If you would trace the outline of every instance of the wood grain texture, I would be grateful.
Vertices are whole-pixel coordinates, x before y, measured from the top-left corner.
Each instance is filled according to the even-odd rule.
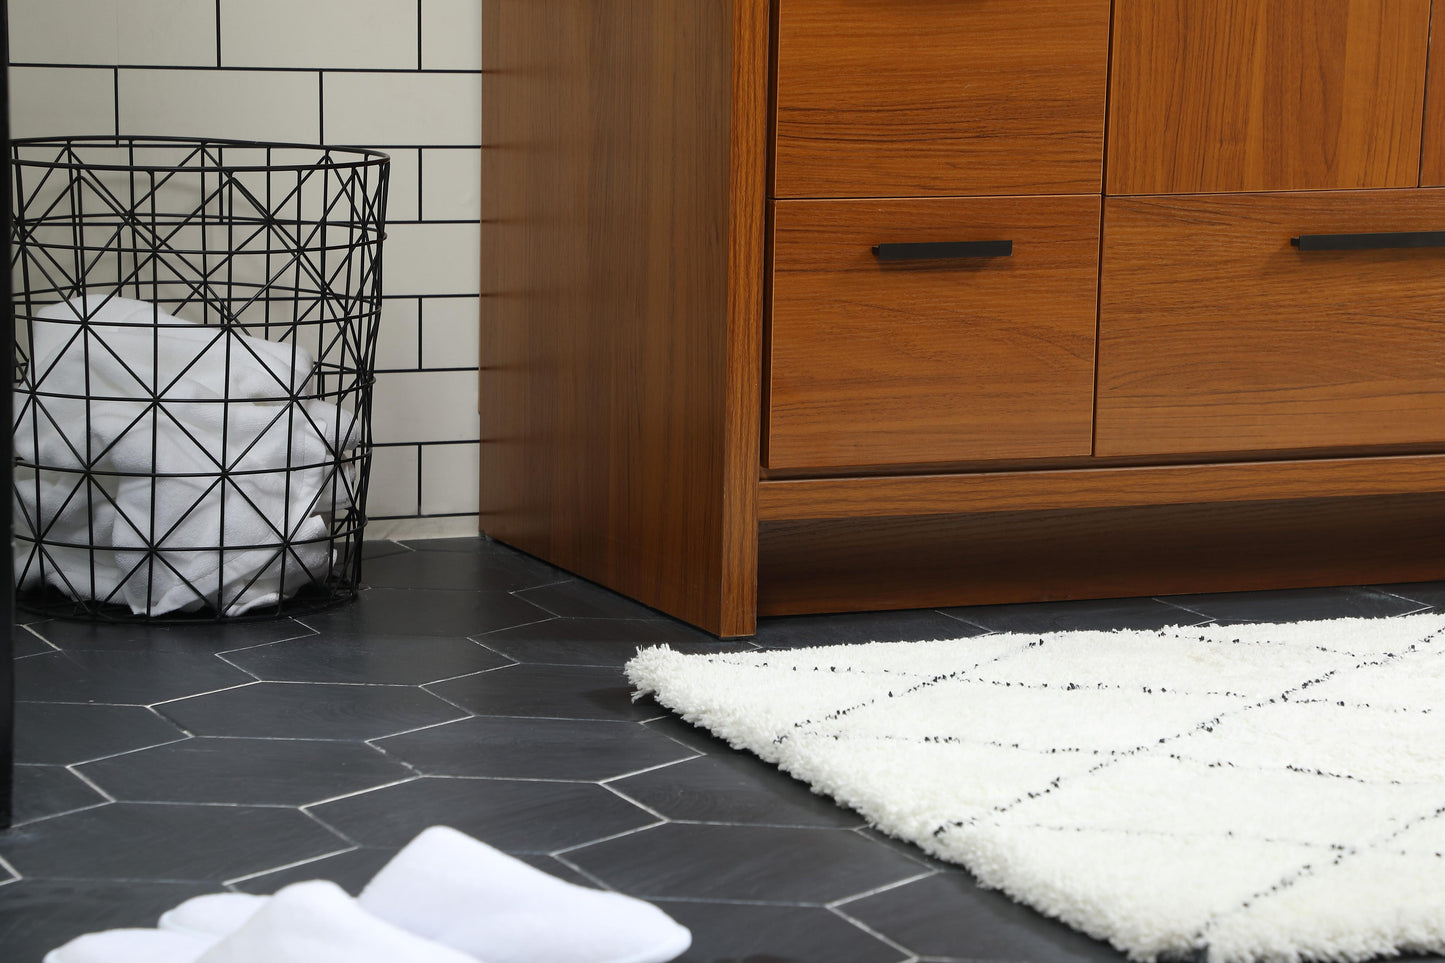
[[[1431,0],[1115,0],[1107,193],[1123,194],[1407,187],[1417,185]]]
[[[760,615],[772,615],[1158,595],[1437,580],[1445,577],[1445,495],[1399,495],[1379,498],[1323,499],[925,517],[764,523],[760,537]]]
[[[1197,503],[1203,496],[1216,503],[1437,492],[1445,490],[1445,455],[1234,463],[881,477],[763,481],[758,512],[761,521],[987,513]]]
[[[767,464],[771,469],[1077,455],[1090,453],[1099,201],[1097,195],[1028,198],[937,198],[910,200],[776,201],[774,209]],[[1013,240],[1012,257],[953,261],[879,262],[870,249],[877,243]]]
[[[1440,278],[1445,270],[1445,249],[1300,253],[1289,244],[1299,234],[1445,230],[1445,190],[1414,190],[1108,199],[1105,210],[1095,448],[1096,455],[1280,451],[1300,448],[1445,443],[1445,309]]]
[[[966,0],[779,0],[774,196],[784,197],[901,196],[1096,192],[1100,189],[1109,13],[1109,0]]]
[[[1426,91],[1422,132],[1422,153],[1420,173],[1420,186],[1445,186],[1445,6],[1441,10],[1433,11],[1429,48]]]
[[[760,329],[767,64],[767,0],[621,0],[604,6],[582,0],[488,0],[485,4],[484,141],[488,175],[484,248],[496,262],[484,270],[481,376],[482,460],[481,521],[488,534],[721,635],[752,633],[759,411],[757,376]]]

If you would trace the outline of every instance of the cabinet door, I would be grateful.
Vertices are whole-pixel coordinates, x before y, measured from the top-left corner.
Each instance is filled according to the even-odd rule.
[[[1445,446],[1445,247],[1305,250],[1313,246],[1439,242],[1445,237],[1445,190],[1322,192],[1212,196],[1110,198],[1106,203],[1100,312],[1096,454],[1103,456],[1271,452],[1312,449],[1363,449],[1380,445]],[[1297,247],[1290,240],[1303,235],[1320,239]]]
[[[774,264],[770,329],[767,466],[777,469],[920,464],[1087,455],[1091,444],[1094,341],[1100,198],[1096,195],[1028,198],[951,198],[903,200],[777,201],[774,206]],[[1011,256],[881,260],[873,246],[1012,241]],[[905,247],[904,254],[945,253]]]
[[[1432,31],[1430,43],[1422,150],[1421,177],[1421,186],[1445,186],[1445,29]],[[1441,7],[1441,22],[1445,24],[1445,0],[1439,0]]]
[[[1099,192],[1101,182],[1110,0],[780,0],[778,5],[775,152],[776,197],[846,197]]]
[[[1407,187],[1418,184],[1422,119],[1431,0],[1115,0],[1108,193],[1131,194]]]

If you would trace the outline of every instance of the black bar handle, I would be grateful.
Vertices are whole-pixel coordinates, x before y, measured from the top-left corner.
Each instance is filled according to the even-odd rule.
[[[1445,247],[1445,231],[1417,231],[1413,232],[1396,232],[1349,234],[1303,235],[1291,238],[1291,244],[1302,252],[1317,251],[1339,251]]]
[[[993,240],[989,241],[896,243],[879,244],[872,247],[872,253],[881,261],[1009,257],[1012,253],[1013,240]]]

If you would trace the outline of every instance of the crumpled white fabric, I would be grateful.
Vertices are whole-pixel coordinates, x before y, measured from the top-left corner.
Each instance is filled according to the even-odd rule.
[[[210,607],[231,616],[272,603],[325,576],[330,570],[330,517],[348,507],[355,480],[341,465],[360,438],[354,413],[304,394],[315,362],[303,346],[279,343],[177,318],[146,302],[93,296],[48,306],[29,325],[31,360],[25,386],[15,394],[15,452],[24,466],[15,473],[16,582],[24,590],[45,581],[77,599],[110,601],[151,616]]]

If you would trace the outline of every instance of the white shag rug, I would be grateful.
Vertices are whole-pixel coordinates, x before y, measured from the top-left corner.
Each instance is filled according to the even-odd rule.
[[[625,670],[639,692],[861,813],[880,829],[969,868],[982,883],[1113,945],[1137,960],[1199,956],[1213,963],[1310,960],[1353,961],[1404,952],[1445,952],[1445,615],[1423,615],[1271,625],[1186,627],[1149,631],[1001,634],[937,642],[879,643],[720,655],[683,655],[663,646],[641,650]]]

